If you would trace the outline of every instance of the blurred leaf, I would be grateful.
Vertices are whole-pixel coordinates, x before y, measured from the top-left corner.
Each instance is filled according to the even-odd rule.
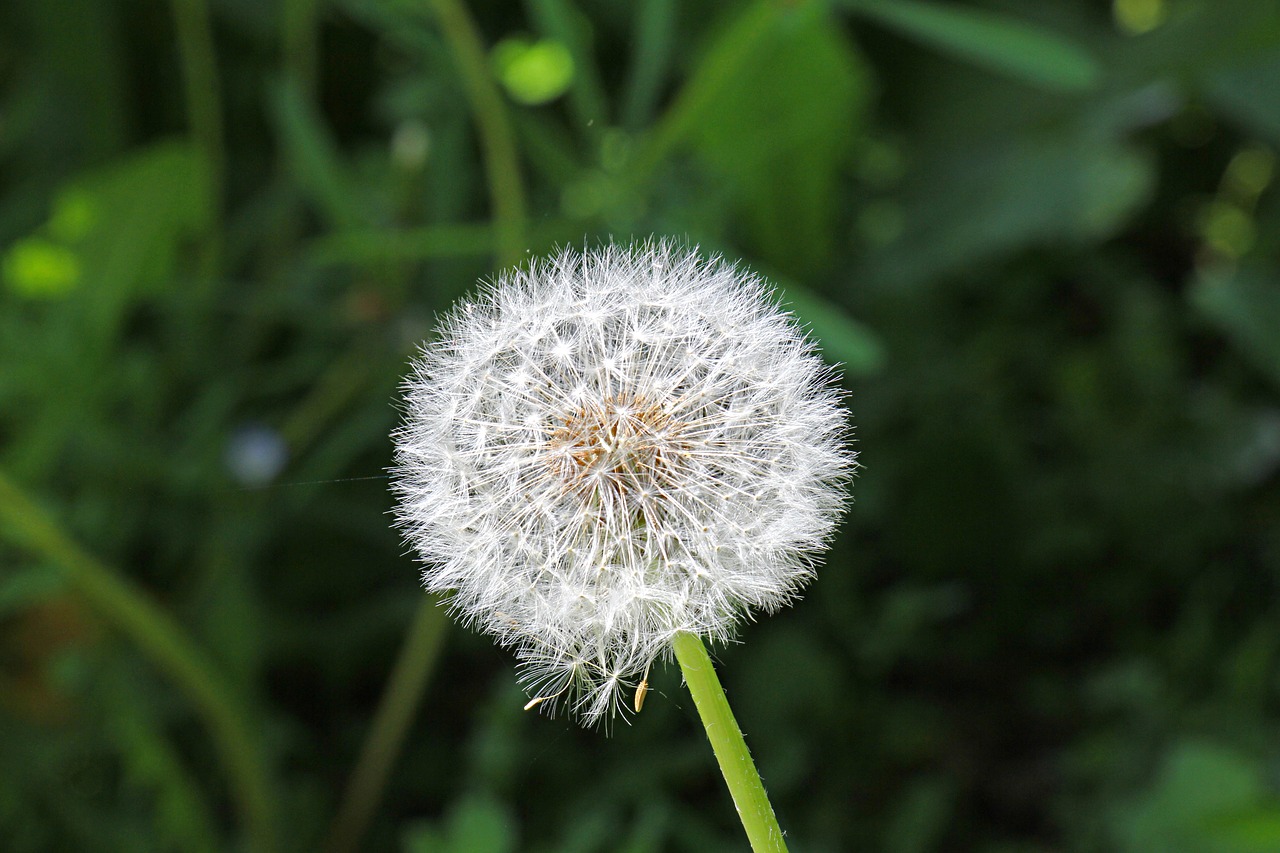
[[[633,131],[650,120],[655,109],[661,85],[670,61],[676,21],[674,0],[639,0],[634,6],[634,35],[631,40],[633,52],[627,71],[626,84],[622,99],[620,124]]]
[[[11,613],[52,597],[65,588],[66,584],[64,575],[46,564],[40,564],[26,568],[8,569],[4,575],[0,575],[0,618]]]
[[[108,725],[125,767],[127,784],[154,797],[153,839],[175,849],[197,853],[214,853],[217,839],[211,814],[194,776],[170,743],[164,732],[163,723],[147,703],[136,701],[139,693],[135,679],[119,673],[110,683],[104,685],[103,702],[109,715]],[[155,849],[163,849],[158,843]]]
[[[853,12],[867,16],[910,37],[929,43],[958,57],[1051,90],[1077,92],[1096,88],[1103,72],[1096,59],[1085,49],[1060,36],[1021,21],[970,7],[922,2],[918,0],[844,0],[844,4]]]
[[[433,823],[426,821],[413,821],[401,832],[401,853],[452,853],[452,849],[448,844],[441,830]]]
[[[976,148],[967,145],[941,148],[916,167],[902,193],[903,233],[869,257],[867,276],[893,281],[918,281],[951,271],[990,255],[1049,241],[1084,241],[1104,238],[1117,231],[1151,195],[1157,176],[1150,153],[1087,131],[1024,134]]]
[[[230,681],[249,690],[260,672],[262,661],[267,651],[265,626],[267,618],[258,590],[246,568],[251,556],[244,551],[244,543],[236,541],[237,535],[243,536],[244,521],[214,517],[208,520],[208,551],[201,561],[202,566],[199,609],[191,627]]]
[[[955,809],[956,784],[948,777],[936,775],[923,777],[911,783],[892,814],[883,849],[888,853],[925,853],[939,849],[947,823],[951,820]]]
[[[365,264],[387,261],[420,260],[442,257],[461,257],[482,256],[492,252],[494,244],[493,227],[487,224],[479,225],[456,224],[407,229],[361,229],[339,230],[317,239],[309,248],[308,254],[311,261],[323,265],[342,263]]]
[[[82,192],[73,189],[62,192],[55,200],[54,207],[47,224],[47,229],[51,237],[64,243],[71,244],[78,242],[86,237],[100,217],[91,198]]]
[[[69,136],[78,136],[88,144],[90,153],[99,158],[116,155],[126,139],[131,109],[129,86],[124,85],[129,63],[123,55],[122,33],[127,32],[121,8],[92,0],[51,0],[28,5],[31,27],[24,35],[35,44],[22,44],[23,49],[37,47],[43,50],[34,55],[44,62],[59,84],[55,94],[64,104],[66,124],[63,129]]]
[[[540,105],[558,98],[568,90],[575,77],[575,59],[564,44],[553,39],[533,41],[521,38],[507,38],[498,43],[491,52],[491,61],[499,81],[514,100],[529,105]]]
[[[515,822],[509,810],[488,796],[472,794],[467,796],[450,810],[445,832],[431,824],[423,823],[412,826],[403,833],[402,850],[406,853],[509,853],[517,849],[517,835]]]
[[[1172,749],[1151,788],[1139,797],[1130,810],[1120,813],[1116,822],[1122,853],[1164,853],[1175,850],[1185,853],[1255,853],[1275,849],[1277,803],[1265,804],[1268,798],[1259,763],[1214,744],[1184,741]]]
[[[686,87],[711,89],[711,80],[725,80],[709,97],[691,135],[698,154],[733,189],[739,212],[748,224],[764,258],[789,272],[807,272],[827,265],[833,246],[833,221],[836,175],[848,160],[860,135],[870,91],[870,75],[857,53],[818,5],[808,5],[762,22],[756,9],[748,9],[709,49]],[[751,43],[750,61],[739,62],[738,55],[746,41]]]
[[[24,335],[22,325],[0,326],[0,361],[7,365],[0,406],[9,413],[23,411],[22,425],[6,446],[27,470],[43,470],[60,459],[70,441],[83,437],[85,422],[98,423],[100,429],[115,421],[97,408],[126,391],[119,364],[110,358],[129,313],[142,296],[173,286],[177,259],[186,239],[202,231],[212,212],[208,172],[199,154],[187,143],[163,142],[136,151],[120,161],[95,170],[65,185],[54,204],[54,217],[40,230],[74,238],[65,242],[40,236],[32,238],[58,248],[59,257],[78,268],[78,286],[55,305],[57,322],[47,322],[39,335]],[[14,255],[5,256],[6,275],[13,275]],[[143,383],[142,394],[160,392],[153,383]],[[155,364],[144,362],[138,376],[144,376]],[[59,387],[59,394],[48,394],[51,386]],[[109,370],[112,381],[102,381]]]
[[[71,249],[41,237],[27,237],[15,243],[3,256],[3,279],[11,290],[21,296],[32,298],[55,298],[63,296],[79,284],[82,274],[79,259]]]
[[[1219,820],[1211,822],[1210,831],[1243,853],[1273,853],[1280,848],[1280,804],[1272,804],[1264,807],[1246,810],[1241,813],[1226,815]]]
[[[879,373],[885,365],[885,352],[879,337],[868,327],[851,318],[843,309],[798,285],[788,282],[784,286],[786,304],[821,342],[824,352],[834,360],[840,362],[843,374],[849,378]]]
[[[1270,270],[1254,266],[1233,269],[1227,268],[1202,275],[1193,286],[1189,295],[1192,305],[1220,330],[1240,351],[1275,382],[1280,383],[1280,302],[1280,281]]]
[[[1280,16],[1274,3],[1251,0],[1217,0],[1213,4],[1181,3],[1175,4],[1165,0],[1171,13],[1163,24],[1138,38],[1125,40],[1122,50],[1114,52],[1116,77],[1148,81],[1160,79],[1194,82],[1202,86],[1221,74],[1229,74],[1238,69],[1248,75],[1247,69],[1265,65],[1274,58],[1280,45]]]
[[[1265,136],[1273,143],[1280,143],[1280,56],[1272,55],[1245,66],[1222,71],[1211,76],[1205,92],[1213,104],[1253,132]]]
[[[68,188],[55,206],[57,217],[51,224],[62,222],[64,230],[68,208],[74,208],[82,236],[74,247],[83,267],[83,289],[118,305],[121,298],[136,289],[167,284],[182,240],[204,229],[212,213],[212,200],[208,169],[200,154],[186,142],[163,142],[135,152],[125,159],[95,172]]]
[[[618,853],[660,853],[667,848],[671,809],[666,801],[657,798],[647,800],[641,805],[633,823],[633,828],[627,840],[618,846]]]
[[[566,185],[583,173],[583,166],[576,141],[562,124],[534,111],[524,111],[513,114],[513,123],[517,128],[526,153],[536,173],[559,186]]]
[[[490,798],[475,796],[466,799],[451,816],[450,822],[451,834],[455,850],[465,850],[474,853],[509,853],[517,848],[517,835],[515,822],[508,808]]]
[[[704,55],[682,86],[677,96],[658,122],[648,131],[645,142],[632,166],[635,180],[647,180],[656,166],[662,162],[676,146],[684,142],[701,126],[706,124],[706,115],[723,92],[735,83],[773,30],[777,27],[780,14],[778,6],[767,0],[758,0],[741,11],[706,50]]]

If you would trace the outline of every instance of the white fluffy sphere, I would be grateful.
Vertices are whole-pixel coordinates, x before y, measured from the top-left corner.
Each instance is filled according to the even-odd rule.
[[[634,684],[681,630],[722,642],[752,610],[770,611],[789,601],[809,578],[843,507],[855,455],[847,447],[846,417],[832,375],[794,319],[779,308],[762,280],[740,268],[663,242],[562,254],[505,275],[446,316],[435,340],[424,347],[406,387],[404,423],[395,435],[394,487],[399,497],[398,522],[422,562],[425,587],[446,594],[457,616],[515,649],[527,685],[549,709],[563,699],[588,723],[616,711],[623,688]]]

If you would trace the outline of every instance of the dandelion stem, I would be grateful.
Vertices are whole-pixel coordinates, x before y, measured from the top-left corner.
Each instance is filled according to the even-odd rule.
[[[750,843],[754,853],[786,853],[786,845],[771,804],[703,642],[697,635],[685,632],[677,635],[674,640],[674,651]]]
[[[135,642],[143,654],[168,675],[187,696],[208,727],[230,779],[231,787],[249,836],[248,850],[264,853],[275,849],[269,780],[247,715],[215,667],[174,619],[137,586],[86,552],[16,485],[0,473],[0,521],[17,542],[56,566],[99,613]]]
[[[327,849],[333,853],[343,853],[360,849],[360,839],[380,799],[388,776],[421,700],[426,685],[443,646],[448,621],[436,595],[425,595],[418,608],[388,682],[331,830]]]

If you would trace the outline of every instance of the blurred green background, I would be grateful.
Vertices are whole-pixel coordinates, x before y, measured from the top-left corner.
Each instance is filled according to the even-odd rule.
[[[0,848],[6,851],[736,851],[746,843],[675,668],[653,673],[645,712],[607,735],[524,711],[510,655],[452,624],[417,587],[416,567],[389,526],[386,477],[399,378],[437,313],[494,270],[561,245],[671,235],[744,261],[769,276],[843,369],[864,466],[847,524],[803,602],[744,628],[717,660],[794,851],[1236,853],[1280,850],[1280,195],[1280,5],[1268,0],[942,1],[533,0],[466,5],[456,0],[9,0],[0,5]]]

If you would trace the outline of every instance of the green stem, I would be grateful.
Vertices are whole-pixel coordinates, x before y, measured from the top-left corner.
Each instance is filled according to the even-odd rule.
[[[435,595],[426,595],[420,604],[388,683],[331,829],[327,849],[333,853],[345,853],[359,849],[362,835],[379,802],[392,766],[419,706],[426,685],[443,646],[448,620]]]
[[[690,633],[680,633],[674,640],[674,651],[750,843],[754,853],[786,853],[785,841],[761,780],[704,645],[698,636]]]
[[[206,274],[212,275],[220,262],[221,246],[221,225],[225,175],[224,129],[220,88],[210,12],[207,0],[171,0],[182,66],[189,129],[203,156],[208,171],[212,213],[204,236],[203,257]]]
[[[479,32],[466,7],[460,0],[431,0],[444,35],[454,51],[477,124],[488,180],[496,237],[498,262],[502,266],[515,265],[523,258],[526,247],[525,223],[526,217],[524,191],[514,135],[501,95],[489,71],[484,48]]]
[[[219,676],[215,668],[175,620],[138,587],[88,554],[17,486],[0,473],[0,517],[19,542],[57,567],[98,612],[133,640],[145,655],[171,678],[189,698],[209,730],[229,776],[233,794],[253,850],[265,853],[275,850],[268,779],[243,709],[233,701],[230,687]]]

